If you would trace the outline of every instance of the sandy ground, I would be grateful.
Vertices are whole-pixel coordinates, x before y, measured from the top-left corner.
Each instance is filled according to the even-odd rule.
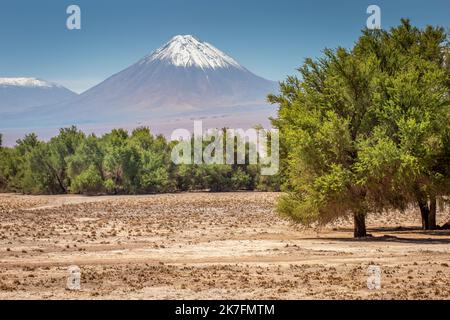
[[[278,194],[274,193],[192,193],[162,195],[106,197],[0,195],[0,299],[263,299],[450,299],[450,231],[426,232],[419,230],[419,212],[373,215],[368,220],[368,227],[374,238],[367,240],[352,240],[351,221],[342,220],[321,228],[300,228],[278,217],[273,210]],[[81,268],[81,291],[66,290],[67,267],[75,264]],[[368,268],[371,264],[381,267],[381,290],[367,289]],[[450,220],[449,210],[439,213],[439,223]]]

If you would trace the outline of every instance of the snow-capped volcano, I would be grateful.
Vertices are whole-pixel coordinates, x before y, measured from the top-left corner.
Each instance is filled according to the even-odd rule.
[[[246,111],[267,105],[266,95],[275,91],[276,83],[257,76],[243,67],[235,60],[210,44],[201,41],[189,35],[174,37],[160,48],[154,51],[126,69],[112,76],[84,93],[65,103],[57,103],[44,108],[39,108],[32,114],[25,115],[21,121],[39,119],[40,124],[50,125],[119,122],[140,122],[162,118],[188,116],[193,114],[202,115],[227,112]]]
[[[69,90],[58,84],[35,78],[15,77],[17,78],[0,78],[0,117],[17,113],[23,112],[29,108],[61,102],[77,96],[77,94]]]
[[[180,67],[198,67],[202,69],[210,68],[212,69],[233,67],[241,69],[242,68],[235,60],[211,45],[205,42],[201,42],[191,35],[179,35],[172,38],[168,43],[145,58],[139,63],[146,64],[158,60]]]

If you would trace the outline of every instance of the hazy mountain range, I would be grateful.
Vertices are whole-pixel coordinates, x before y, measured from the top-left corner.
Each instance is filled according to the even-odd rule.
[[[28,111],[34,107],[52,104],[63,101],[66,101],[77,97],[77,94],[57,84],[34,78],[0,78],[0,116],[7,114],[15,114]]]
[[[208,43],[201,41],[190,35],[172,37],[168,43],[129,67],[83,93],[78,95],[61,86],[32,78],[4,78],[0,82],[0,129],[7,128],[57,127],[74,124],[79,125],[95,125],[119,123],[124,124],[148,124],[155,128],[155,121],[171,121],[176,118],[187,119],[187,117],[216,117],[242,119],[239,114],[245,113],[252,122],[249,126],[266,121],[268,115],[274,110],[266,104],[266,95],[276,90],[276,83],[257,76],[242,66],[232,58]],[[228,126],[233,124],[223,123]]]

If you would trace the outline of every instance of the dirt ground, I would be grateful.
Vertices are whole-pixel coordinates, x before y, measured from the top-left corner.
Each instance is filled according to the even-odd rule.
[[[352,240],[351,221],[342,220],[321,228],[302,228],[278,217],[275,212],[276,193],[187,193],[162,195],[105,197],[0,195],[0,299],[450,299],[450,231],[425,232],[418,229],[420,222],[418,212],[372,215],[368,220],[369,231],[374,237],[367,240]],[[81,268],[81,291],[66,290],[67,267],[75,264]],[[381,290],[367,289],[368,268],[371,264],[381,267]],[[450,212],[439,212],[439,223],[450,220]]]

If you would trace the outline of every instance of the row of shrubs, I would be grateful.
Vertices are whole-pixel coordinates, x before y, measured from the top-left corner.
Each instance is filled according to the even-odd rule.
[[[279,176],[267,177],[261,176],[258,165],[175,165],[171,160],[171,151],[175,142],[168,142],[163,135],[154,136],[147,127],[136,128],[131,134],[121,129],[116,129],[100,137],[93,135],[86,135],[75,127],[61,129],[58,135],[47,142],[40,141],[35,134],[27,135],[12,148],[2,147],[0,135],[0,190],[30,194],[58,194],[71,193],[92,195],[101,194],[140,194],[198,190],[222,191],[249,190],[275,191],[279,189]]]

